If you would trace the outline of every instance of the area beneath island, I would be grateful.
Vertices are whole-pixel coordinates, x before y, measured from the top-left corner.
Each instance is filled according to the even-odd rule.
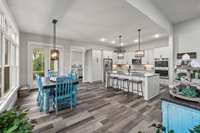
[[[146,72],[139,72],[139,71],[127,73],[125,72],[111,71],[113,72],[107,72],[106,77],[106,82],[105,86],[106,88],[113,87],[112,85],[113,81],[112,77],[117,77],[121,79],[128,79],[129,81],[132,80],[138,80],[142,81],[142,87],[144,100],[149,100],[158,95],[159,95],[160,89],[159,75],[154,73]],[[129,92],[137,93],[134,91],[136,88],[137,87],[135,83],[133,86],[129,84]],[[127,83],[126,85],[125,83],[125,87],[123,88],[127,88],[122,90],[127,91],[128,91]],[[121,86],[122,82],[123,81],[118,81]],[[142,93],[139,93],[139,95],[142,95]],[[115,80],[114,82],[116,82]],[[132,90],[133,87],[133,91]]]

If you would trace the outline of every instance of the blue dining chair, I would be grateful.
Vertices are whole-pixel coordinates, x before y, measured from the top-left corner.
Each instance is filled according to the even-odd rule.
[[[78,78],[76,73],[72,71],[71,72],[67,74],[68,79],[75,80],[79,79]]]
[[[42,81],[40,76],[36,74],[36,81],[38,89],[38,93],[37,100],[38,104],[40,107],[40,111],[44,110],[43,109],[43,93],[44,95],[43,90]]]
[[[73,106],[76,107],[77,101],[77,92],[79,87],[77,86],[79,85],[73,85],[73,89],[72,93],[73,97]],[[67,78],[70,80],[72,80],[72,82],[79,79],[78,78],[78,77],[76,73],[72,71],[71,72],[67,74]]]
[[[51,107],[53,107],[53,103],[54,95],[55,94],[51,93],[47,96],[49,97],[45,97],[45,90],[43,89],[43,85],[41,77],[38,75],[36,75],[36,80],[38,88],[38,93],[37,100],[38,104],[40,107],[40,111],[44,111],[47,112],[47,110]],[[47,105],[45,101],[43,100],[47,99],[48,100],[48,104]]]
[[[58,76],[58,72],[53,71],[49,70],[48,71],[48,75],[49,79],[51,77],[57,77]]]
[[[56,115],[58,111],[61,108],[66,107],[67,104],[69,104],[72,110],[73,102],[72,104],[73,100],[73,96],[72,93],[73,89],[72,80],[70,80],[65,76],[61,77],[57,77],[56,82],[55,95],[54,102],[54,106],[56,110]]]

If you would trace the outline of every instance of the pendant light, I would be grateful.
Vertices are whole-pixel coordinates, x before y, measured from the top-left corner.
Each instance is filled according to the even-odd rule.
[[[123,46],[122,39],[122,35],[119,35],[119,44],[120,46],[113,52],[117,53],[117,58],[120,59],[124,59],[124,54],[126,51],[122,49],[122,44]]]
[[[140,47],[140,35],[141,29],[138,29],[138,50],[135,51],[136,53],[135,57],[140,58],[144,57],[144,50],[141,50]]]
[[[55,19],[54,18],[52,22],[53,24],[53,49],[51,51],[51,60],[58,60],[59,58],[59,52],[56,48],[56,26],[57,20]]]

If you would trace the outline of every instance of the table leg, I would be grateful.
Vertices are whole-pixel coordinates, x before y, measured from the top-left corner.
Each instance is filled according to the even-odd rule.
[[[50,90],[45,90],[44,93],[44,98],[43,111],[47,113],[49,112],[49,100]]]

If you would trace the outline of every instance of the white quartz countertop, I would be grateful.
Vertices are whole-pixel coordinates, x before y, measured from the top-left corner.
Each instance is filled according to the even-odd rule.
[[[114,71],[110,72],[107,73],[111,74],[121,75],[130,76],[143,77],[155,76],[159,76],[160,75],[155,73],[149,72],[144,72],[136,71],[128,73],[129,72],[123,72]]]

